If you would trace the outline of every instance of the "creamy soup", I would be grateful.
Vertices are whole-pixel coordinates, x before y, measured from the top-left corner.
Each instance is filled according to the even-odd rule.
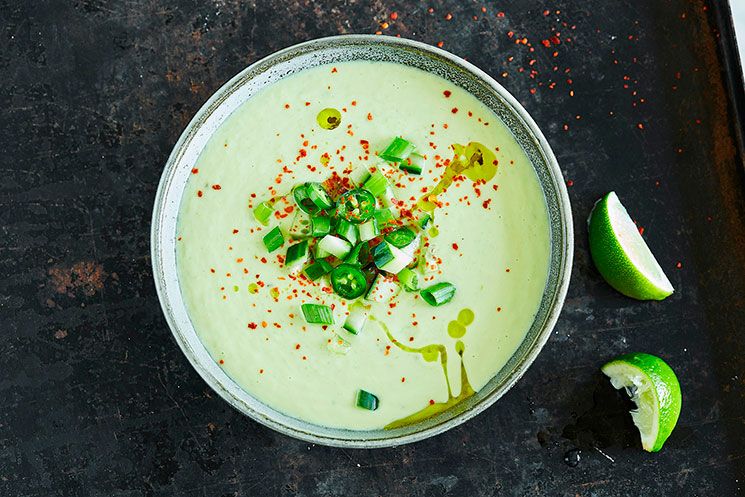
[[[180,283],[192,323],[208,351],[230,377],[255,398],[284,413],[315,424],[357,430],[398,427],[438,413],[478,391],[508,362],[533,322],[546,284],[550,249],[547,207],[536,175],[522,149],[496,115],[466,91],[432,74],[394,63],[360,61],[321,66],[292,75],[264,89],[243,104],[217,130],[194,165],[179,209],[177,253]],[[370,244],[379,242],[387,230],[410,224],[420,248],[406,260],[422,289],[446,281],[456,290],[450,301],[438,306],[430,305],[419,291],[407,291],[390,273],[391,295],[378,301],[342,299],[333,289],[328,274],[313,281],[302,271],[311,262],[320,239],[310,238],[308,262],[289,269],[284,265],[287,249],[304,236],[294,233],[300,210],[291,191],[309,182],[324,184],[332,199],[361,178],[359,173],[382,172],[388,183],[390,210],[396,218]],[[412,174],[379,157],[397,135],[415,146],[422,174]],[[308,324],[300,305],[309,303],[332,307],[333,325]],[[343,329],[350,307],[364,306],[369,319],[355,334]],[[284,244],[270,253],[262,239],[277,226]],[[252,212],[265,201],[273,210],[265,227]],[[371,393],[378,402],[373,410],[358,406],[360,391]],[[434,219],[423,228],[422,213]],[[332,267],[341,263],[332,256],[327,259]]]

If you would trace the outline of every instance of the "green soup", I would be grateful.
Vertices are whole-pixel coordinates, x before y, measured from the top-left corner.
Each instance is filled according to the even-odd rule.
[[[179,212],[177,254],[180,282],[191,320],[201,340],[226,373],[251,395],[283,413],[323,426],[362,430],[399,426],[441,411],[482,388],[508,361],[531,326],[546,284],[550,248],[547,210],[538,179],[524,152],[498,117],[469,93],[434,75],[398,64],[360,61],[316,67],[282,79],[245,102],[215,133],[194,166]],[[281,265],[288,244],[269,254],[261,239],[276,225],[285,230],[292,217],[292,200],[279,201],[268,227],[257,222],[251,212],[260,202],[289,193],[293,186],[307,181],[324,182],[335,173],[345,178],[351,169],[374,167],[382,162],[375,154],[382,152],[396,135],[410,140],[427,159],[421,176],[394,169],[390,180],[396,198],[406,205],[419,200],[441,183],[434,224],[429,233],[425,271],[419,276],[423,287],[444,280],[456,286],[456,296],[446,305],[431,307],[416,292],[401,292],[391,302],[371,303],[371,318],[356,337],[341,329],[351,303],[331,292],[326,276],[312,283]],[[497,170],[486,182],[457,173],[443,182],[455,157],[454,144],[482,143]],[[303,302],[333,305],[335,324],[325,327],[305,323],[300,307]],[[360,388],[379,397],[377,410],[360,409],[354,401]]]

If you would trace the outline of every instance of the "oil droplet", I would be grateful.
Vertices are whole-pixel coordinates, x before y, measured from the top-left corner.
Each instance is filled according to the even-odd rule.
[[[448,334],[453,338],[460,338],[464,336],[466,332],[466,327],[458,321],[450,321],[448,325]]]
[[[328,130],[332,130],[338,127],[341,123],[341,113],[337,109],[331,108],[325,108],[318,113],[317,117],[317,121],[320,126],[324,129]]]
[[[470,325],[474,320],[475,316],[473,311],[467,308],[465,308],[459,312],[457,320],[463,325],[466,326]]]

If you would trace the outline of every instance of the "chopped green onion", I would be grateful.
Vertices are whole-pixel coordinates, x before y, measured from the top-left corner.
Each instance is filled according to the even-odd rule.
[[[384,276],[381,272],[376,276],[365,298],[366,300],[370,301],[383,303],[384,302],[388,302],[398,294],[401,288],[392,278]]]
[[[420,294],[424,301],[433,306],[439,306],[448,303],[454,297],[456,289],[455,286],[447,282],[442,282],[433,285],[421,291]]]
[[[352,183],[357,186],[362,186],[365,182],[371,175],[369,171],[366,167],[355,167],[349,175],[349,178]]]
[[[367,241],[371,240],[376,237],[380,234],[377,221],[373,218],[368,221],[359,225],[359,239],[362,241]]]
[[[393,210],[388,208],[380,209],[375,211],[373,216],[379,226],[384,226],[394,221],[395,221],[396,217]]]
[[[364,390],[360,389],[357,394],[356,401],[356,405],[361,408],[368,410],[373,411],[377,409],[379,404],[379,400],[377,396],[371,393]]]
[[[391,187],[389,185],[384,192],[379,198],[381,206],[386,208],[395,207],[395,196]]]
[[[308,257],[308,243],[306,239],[300,242],[290,246],[287,250],[285,260],[285,267],[292,268],[299,265],[304,264]]]
[[[336,229],[336,233],[348,241],[353,245],[357,243],[359,237],[357,225],[350,222],[345,219],[340,219]]]
[[[306,192],[309,198],[315,205],[318,209],[327,210],[333,207],[334,205],[333,201],[320,183],[306,183]]]
[[[335,323],[334,322],[332,310],[329,306],[314,304],[302,304],[301,308],[306,322],[310,324],[322,324],[326,325]]]
[[[429,225],[430,225],[432,221],[432,217],[429,213],[421,212],[421,214],[418,218],[417,223],[418,227],[422,230],[426,230]]]
[[[351,244],[345,240],[332,235],[327,235],[318,242],[319,249],[329,253],[337,258],[342,259],[351,251]]]
[[[399,163],[399,168],[404,171],[413,174],[417,175],[421,175],[424,165],[425,158],[419,154],[413,153],[408,158],[404,160]]]
[[[318,212],[319,208],[309,196],[308,184],[302,184],[294,187],[293,190],[293,197],[296,203],[301,210],[306,213],[312,215]]]
[[[284,238],[281,231],[277,225],[263,237],[263,242],[268,252],[272,252],[284,244]]]
[[[330,233],[331,229],[331,221],[330,217],[326,216],[315,216],[311,218],[311,236],[316,238],[324,236]]]
[[[374,195],[372,196],[378,197],[384,193],[389,184],[387,179],[381,172],[377,171],[367,179],[364,184],[364,188]]]
[[[316,243],[314,249],[314,255],[315,259],[324,259],[332,255],[332,254],[321,248],[319,243]]]
[[[395,137],[393,140],[383,152],[378,155],[385,160],[391,162],[401,162],[405,160],[416,150],[416,146],[407,140],[400,137]]]
[[[268,222],[274,211],[274,208],[267,202],[262,202],[253,209],[253,214],[256,220],[263,225],[268,225]]]
[[[369,250],[369,246],[367,242],[361,242],[356,245],[345,258],[344,262],[360,266],[365,264],[370,255]]]
[[[399,282],[402,286],[407,292],[415,292],[419,290],[419,280],[418,276],[414,270],[405,268],[397,274]]]
[[[326,274],[327,274],[333,270],[333,266],[323,259],[319,259],[304,269],[304,272],[310,280],[315,281]]]
[[[370,306],[367,306],[359,302],[352,304],[349,308],[349,314],[346,319],[343,328],[352,334],[356,335],[360,333],[366,324],[370,310]]]
[[[380,270],[395,274],[399,273],[403,269],[413,261],[413,257],[384,241],[376,246],[372,252],[374,263]]]
[[[394,230],[385,235],[385,240],[387,241],[395,247],[399,248],[403,248],[407,246],[412,243],[416,239],[416,235],[413,230],[407,227],[402,227]]]

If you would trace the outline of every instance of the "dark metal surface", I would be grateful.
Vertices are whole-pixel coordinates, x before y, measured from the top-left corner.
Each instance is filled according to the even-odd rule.
[[[739,495],[745,479],[745,209],[741,150],[738,145],[732,81],[723,63],[718,10],[699,0],[504,2],[475,3],[450,0],[418,5],[401,2],[214,1],[210,2],[80,0],[68,2],[0,1],[0,172],[0,228],[0,494],[11,496],[209,496],[288,495],[317,496],[558,495],[577,496]],[[547,135],[568,178],[578,234],[574,272],[568,302],[552,339],[522,381],[491,409],[465,425],[430,440],[396,449],[355,451],[310,446],[270,431],[234,412],[206,388],[175,345],[163,321],[151,281],[148,241],[151,204],[162,166],[181,129],[212,91],[250,62],[277,49],[320,35],[380,30],[433,43],[469,59],[502,82],[528,109]],[[589,260],[583,222],[597,196],[614,188],[637,221],[678,291],[662,303],[637,303],[614,293],[599,277]],[[598,366],[613,356],[633,349],[662,355],[679,373],[685,399],[679,425],[661,454],[642,453],[621,399],[599,375]]]

